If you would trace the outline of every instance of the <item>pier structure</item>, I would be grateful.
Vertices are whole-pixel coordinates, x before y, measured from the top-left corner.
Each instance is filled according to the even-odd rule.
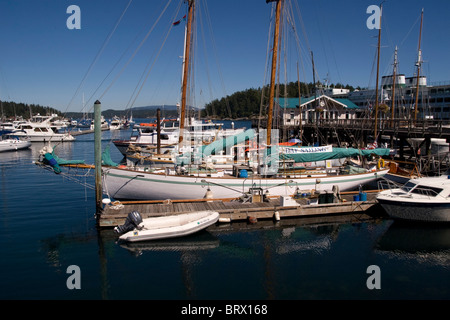
[[[338,200],[329,193],[317,194],[315,198],[304,198],[294,199],[290,197],[270,197],[264,201],[260,199],[244,202],[233,199],[207,199],[185,200],[143,201],[117,201],[104,206],[102,211],[97,213],[97,223],[100,228],[109,228],[122,225],[130,212],[135,211],[139,212],[144,219],[151,217],[183,214],[188,212],[210,210],[219,212],[220,217],[219,222],[225,223],[242,222],[253,224],[260,220],[266,221],[271,220],[276,222],[288,218],[314,218],[318,219],[327,217],[356,218],[362,220],[378,218],[385,216],[384,212],[377,202],[376,197],[377,192],[368,190],[364,193],[364,199],[359,199],[359,192],[343,192]]]
[[[442,139],[450,143],[450,125],[449,121],[438,120],[390,119],[379,119],[377,124],[378,130],[377,144],[379,148],[385,143],[387,147],[397,150],[396,159],[402,161],[410,161],[429,158],[431,154],[432,139]],[[361,118],[353,119],[319,119],[313,122],[302,122],[302,133],[299,125],[284,125],[280,127],[280,141],[286,141],[291,138],[296,137],[301,139],[303,145],[311,145],[315,144],[322,145],[332,145],[342,147],[364,148],[371,144],[375,141],[374,132],[375,121],[373,119]],[[410,143],[412,138],[420,142],[416,144]],[[446,150],[447,156],[450,150]],[[420,152],[421,149],[426,151]]]

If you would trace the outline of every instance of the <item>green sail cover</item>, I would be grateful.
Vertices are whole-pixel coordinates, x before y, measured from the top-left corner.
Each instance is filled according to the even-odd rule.
[[[255,132],[252,128],[241,133],[228,137],[215,141],[208,145],[202,146],[202,152],[203,156],[208,156],[215,152],[226,149],[235,145],[241,144],[248,140],[254,139]]]
[[[201,159],[208,156],[213,154],[213,153],[217,154],[219,151],[224,150],[233,146],[243,143],[248,140],[252,140],[255,136],[255,132],[252,128],[241,133],[232,136],[217,140],[207,145],[201,146],[199,152],[193,152],[195,153],[186,152],[181,155],[177,156],[176,160],[178,165],[184,165],[190,163],[194,160],[201,161]]]
[[[111,159],[110,150],[110,145],[108,144],[102,154],[102,164],[110,166],[118,167],[116,166],[120,165],[116,163]]]
[[[70,164],[83,164],[86,162],[83,160],[68,160],[60,158],[53,152],[51,154],[55,160],[56,160],[59,165]]]
[[[291,153],[287,154],[283,153],[280,153],[280,159],[285,160],[294,160],[296,163],[322,161],[325,160],[352,157],[363,156],[365,157],[373,155],[380,156],[388,156],[390,153],[390,149],[386,148],[367,149],[345,148],[333,148],[333,152],[323,152],[301,153]]]

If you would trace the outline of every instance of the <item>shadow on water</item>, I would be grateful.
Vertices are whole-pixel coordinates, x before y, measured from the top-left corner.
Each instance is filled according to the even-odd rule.
[[[426,256],[438,255],[442,258],[445,258],[445,262],[450,262],[450,224],[412,223],[400,221],[395,221],[383,235],[378,242],[376,246],[377,250],[388,253],[390,252],[399,255],[403,254],[412,258],[416,257],[422,259]]]

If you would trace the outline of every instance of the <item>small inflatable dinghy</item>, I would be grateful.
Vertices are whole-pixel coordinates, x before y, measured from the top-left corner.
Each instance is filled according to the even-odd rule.
[[[131,242],[152,240],[179,237],[188,235],[200,231],[217,222],[219,218],[219,213],[214,211],[201,211],[176,215],[154,217],[143,219],[137,211],[133,211],[128,216],[123,226],[117,226],[114,230],[121,235],[118,239]]]

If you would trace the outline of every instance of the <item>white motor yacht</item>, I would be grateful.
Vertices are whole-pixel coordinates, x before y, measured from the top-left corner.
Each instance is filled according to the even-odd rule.
[[[398,219],[416,221],[443,222],[450,222],[450,177],[445,175],[437,177],[424,177],[411,179],[401,187],[392,187],[379,193],[377,200],[391,218]]]

